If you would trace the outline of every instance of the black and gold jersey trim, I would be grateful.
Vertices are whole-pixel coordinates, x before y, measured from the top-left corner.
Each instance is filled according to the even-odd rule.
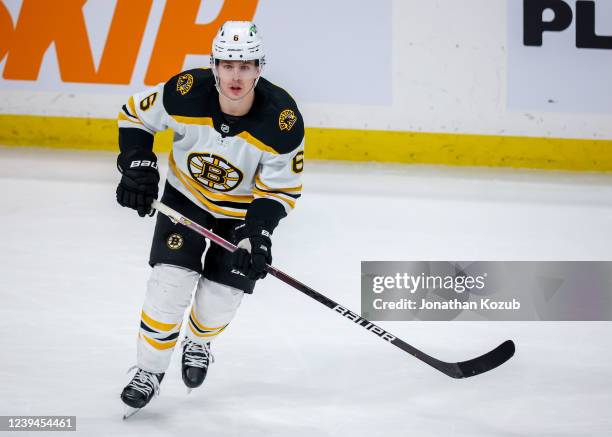
[[[295,208],[295,201],[302,196],[301,195],[302,185],[296,187],[276,188],[270,187],[263,183],[259,175],[256,175],[255,180],[255,186],[253,190],[254,194],[260,197],[269,198],[276,200],[279,200],[286,203],[291,209]]]
[[[301,194],[292,194],[277,190],[266,190],[259,188],[257,188],[257,190],[263,193],[274,194],[281,194],[292,198],[297,200],[298,199],[301,197]]]

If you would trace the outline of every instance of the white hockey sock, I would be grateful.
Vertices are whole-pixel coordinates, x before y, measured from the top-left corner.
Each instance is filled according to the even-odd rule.
[[[215,338],[224,330],[234,317],[241,302],[244,294],[241,290],[206,279],[202,277],[199,281],[196,291],[194,301],[190,314],[187,332],[187,337],[193,341],[200,344],[212,341]]]
[[[200,277],[199,273],[182,268],[163,264],[156,264],[153,269],[147,285],[147,290],[141,316],[141,322],[138,341],[137,363],[140,368],[152,372],[158,373],[165,372],[169,365],[173,350],[178,338],[185,310],[189,305],[193,291]]]

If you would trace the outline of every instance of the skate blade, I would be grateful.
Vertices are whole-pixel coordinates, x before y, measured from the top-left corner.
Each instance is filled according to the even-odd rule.
[[[126,410],[123,416],[123,420],[125,420],[129,418],[135,414],[139,411],[140,411],[140,408],[135,408],[127,406],[126,409]]]
[[[187,395],[191,394],[191,393],[193,389],[188,387],[187,386],[186,391]]]

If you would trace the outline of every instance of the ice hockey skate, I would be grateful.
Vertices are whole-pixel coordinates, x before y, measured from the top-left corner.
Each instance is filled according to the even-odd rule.
[[[123,390],[120,397],[127,407],[123,417],[124,420],[132,416],[142,408],[148,404],[154,396],[158,395],[160,390],[160,384],[164,377],[164,373],[153,373],[137,368],[135,375],[127,386]]]
[[[203,382],[206,376],[209,364],[215,361],[210,350],[210,343],[199,344],[186,337],[182,344],[183,349],[182,362],[182,377],[183,381],[187,387],[187,393],[190,393],[192,389],[200,386]]]

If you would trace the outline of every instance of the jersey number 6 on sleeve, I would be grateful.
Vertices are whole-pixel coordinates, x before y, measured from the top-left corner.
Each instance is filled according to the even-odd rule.
[[[147,111],[154,103],[156,99],[158,93],[156,92],[152,94],[143,99],[140,103],[140,109],[143,111]]]
[[[292,161],[292,169],[294,173],[300,173],[303,171],[304,163],[304,152],[300,150],[295,156]]]

